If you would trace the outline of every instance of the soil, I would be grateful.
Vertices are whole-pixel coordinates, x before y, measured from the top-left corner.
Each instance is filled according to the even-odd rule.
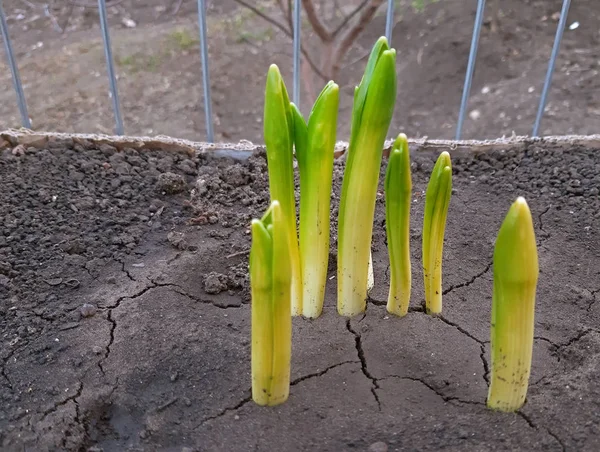
[[[600,221],[600,148],[596,145],[558,144],[547,141],[504,142],[487,151],[451,149],[454,176],[443,262],[444,312],[439,318],[422,312],[423,294],[419,255],[424,190],[433,164],[442,147],[412,145],[414,197],[412,217],[413,292],[409,316],[399,319],[387,314],[384,305],[389,285],[382,185],[377,201],[373,246],[376,284],[365,315],[348,320],[335,311],[336,220],[344,158],[335,164],[329,284],[323,316],[313,321],[294,318],[291,396],[285,404],[272,408],[259,408],[250,399],[250,311],[247,266],[250,219],[262,214],[268,202],[266,162],[263,149],[216,158],[212,152],[180,152],[156,142],[139,145],[64,136],[44,140],[6,135],[0,157],[0,225],[0,332],[1,336],[0,441],[5,451],[262,451],[285,450],[360,451],[415,450],[486,451],[514,450],[549,451],[597,451],[600,447],[600,327],[600,243],[598,236]],[[499,414],[485,408],[488,383],[493,242],[511,201],[525,195],[534,216],[540,263],[533,366],[527,402],[517,414]]]
[[[125,0],[108,9],[126,135],[164,134],[198,141],[206,138],[197,27],[197,5],[195,1]],[[97,9],[73,6],[71,2],[47,2],[40,0],[4,0],[4,4],[34,128],[38,130],[112,134],[114,127]],[[500,5],[499,30],[492,31],[493,2],[488,2],[463,138],[483,139],[531,133],[561,7],[562,0],[503,0]],[[392,43],[398,52],[398,104],[392,126],[393,135],[403,131],[412,137],[454,138],[477,1],[449,0],[428,3],[421,13],[412,9],[408,0],[399,2]],[[265,74],[270,63],[278,63],[291,90],[292,46],[289,38],[255,15],[238,6],[234,0],[207,1],[211,85],[217,141],[247,140],[262,142],[262,106]],[[594,0],[572,2],[547,108],[540,134],[597,134],[600,117],[599,88],[600,3]],[[348,54],[338,81],[342,87],[339,139],[348,139],[353,86],[361,80],[365,62],[364,56],[384,30],[386,10],[383,6]],[[0,112],[0,130],[16,126],[20,123],[9,71],[1,57],[0,68]],[[303,38],[316,57],[320,52],[307,25],[302,28]],[[260,2],[262,10],[285,23],[274,2]],[[303,96],[302,111],[307,115],[311,105]],[[48,4],[51,17],[43,9]]]

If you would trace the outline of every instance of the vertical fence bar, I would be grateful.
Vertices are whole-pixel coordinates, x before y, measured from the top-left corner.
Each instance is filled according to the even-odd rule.
[[[485,7],[485,0],[478,0],[476,16],[472,37],[468,63],[463,90],[456,133],[456,140],[460,140],[461,134],[469,96],[470,94],[471,86],[475,64],[479,42],[479,38],[483,20],[483,14]]]
[[[114,114],[116,127],[115,131],[117,135],[123,135],[124,131],[123,122],[120,109],[120,105],[116,77],[114,69],[114,64],[108,26],[105,0],[98,0],[99,13],[100,19],[101,30],[103,38],[105,56],[109,81],[110,90]]]
[[[294,4],[293,19],[293,103],[300,109],[300,59],[301,39],[300,35],[301,23],[301,0],[295,0]]]
[[[205,0],[198,0],[199,27],[201,55],[201,60],[203,75],[204,105],[207,136],[207,141],[211,143],[214,142],[214,136],[212,116],[212,106],[210,86],[210,75],[209,73],[207,35]]]
[[[388,0],[386,18],[386,24],[385,35],[391,47],[392,30],[393,28],[394,10],[395,0]]]
[[[0,29],[8,62],[12,76],[13,85],[17,96],[18,107],[20,112],[22,126],[29,129],[31,128],[31,124],[27,109],[25,97],[18,69],[16,63],[8,31],[8,28],[2,4],[2,0],[0,0]]]
[[[563,3],[560,18],[556,33],[552,51],[545,80],[535,121],[532,134],[533,137],[538,137],[539,129],[546,105],[548,93],[551,85],[552,77],[562,38],[565,27],[571,0],[563,0]]]

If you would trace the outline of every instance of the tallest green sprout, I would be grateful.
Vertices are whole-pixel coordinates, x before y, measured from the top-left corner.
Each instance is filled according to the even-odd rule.
[[[268,71],[265,94],[264,113],[264,138],[266,149],[271,202],[278,201],[280,205],[285,224],[285,234],[289,243],[292,276],[291,295],[292,315],[302,315],[302,282],[299,253],[298,236],[296,222],[296,208],[294,186],[293,163],[293,147],[294,143],[293,114],[287,90],[277,66],[273,64]]]
[[[355,90],[350,139],[340,201],[338,224],[338,313],[344,316],[353,316],[364,312],[366,305],[370,254],[375,206],[383,148],[393,114],[395,103],[397,86],[395,65],[396,61],[396,51],[389,48],[386,37],[381,37],[372,49],[361,83]]]

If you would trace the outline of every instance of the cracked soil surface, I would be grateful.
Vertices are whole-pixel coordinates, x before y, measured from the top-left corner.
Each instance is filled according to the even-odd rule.
[[[443,264],[444,316],[433,318],[422,312],[421,229],[425,185],[439,151],[412,150],[414,199],[411,215],[413,290],[410,313],[402,320],[386,314],[385,306],[389,280],[385,237],[383,191],[378,194],[373,245],[376,284],[365,315],[346,320],[335,313],[336,223],[343,161],[335,163],[330,271],[324,314],[317,320],[294,319],[291,396],[286,404],[272,408],[258,408],[250,398],[250,315],[247,258],[250,219],[261,214],[268,203],[266,161],[261,152],[236,160],[147,149],[124,149],[67,139],[44,144],[8,145],[0,153],[0,367],[0,442],[4,451],[261,451],[308,450],[333,451],[434,450],[467,451],[600,451],[600,277],[600,198],[600,150],[587,148],[561,149],[543,142],[530,143],[523,152],[510,149],[485,153],[451,152],[454,166],[454,192],[450,206]],[[513,199],[525,195],[534,215],[540,263],[533,365],[527,403],[518,414],[501,414],[486,410],[492,277],[491,260],[496,233]]]

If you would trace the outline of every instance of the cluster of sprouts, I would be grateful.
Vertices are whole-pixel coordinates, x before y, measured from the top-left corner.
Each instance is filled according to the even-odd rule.
[[[257,404],[273,406],[285,402],[289,396],[292,335],[291,316],[317,319],[323,311],[330,245],[330,223],[334,149],[339,105],[339,87],[333,80],[326,84],[314,104],[307,121],[290,99],[277,65],[271,65],[267,77],[264,103],[264,139],[266,147],[271,204],[261,219],[253,219],[251,227],[250,275],[252,319],[252,397]],[[384,36],[374,45],[360,83],[355,89],[350,138],[341,191],[338,219],[337,310],[340,316],[352,317],[365,312],[368,293],[373,283],[371,247],[376,199],[385,140],[388,133],[396,101],[396,51],[390,48]],[[491,376],[487,406],[502,411],[516,411],[525,403],[532,358],[535,298],[539,270],[535,235],[530,211],[524,198],[518,197],[511,206],[498,232],[493,259],[494,274],[491,327]],[[390,278],[387,311],[400,318],[407,314],[411,296],[410,214],[412,195],[411,162],[407,136],[400,133],[392,145],[385,175],[386,234],[390,266]],[[422,262],[426,313],[434,316],[442,313],[442,262],[445,231],[452,190],[452,166],[450,154],[445,151],[439,155],[430,177],[426,192],[422,233]],[[294,190],[294,155],[297,162],[300,178],[299,229]]]

